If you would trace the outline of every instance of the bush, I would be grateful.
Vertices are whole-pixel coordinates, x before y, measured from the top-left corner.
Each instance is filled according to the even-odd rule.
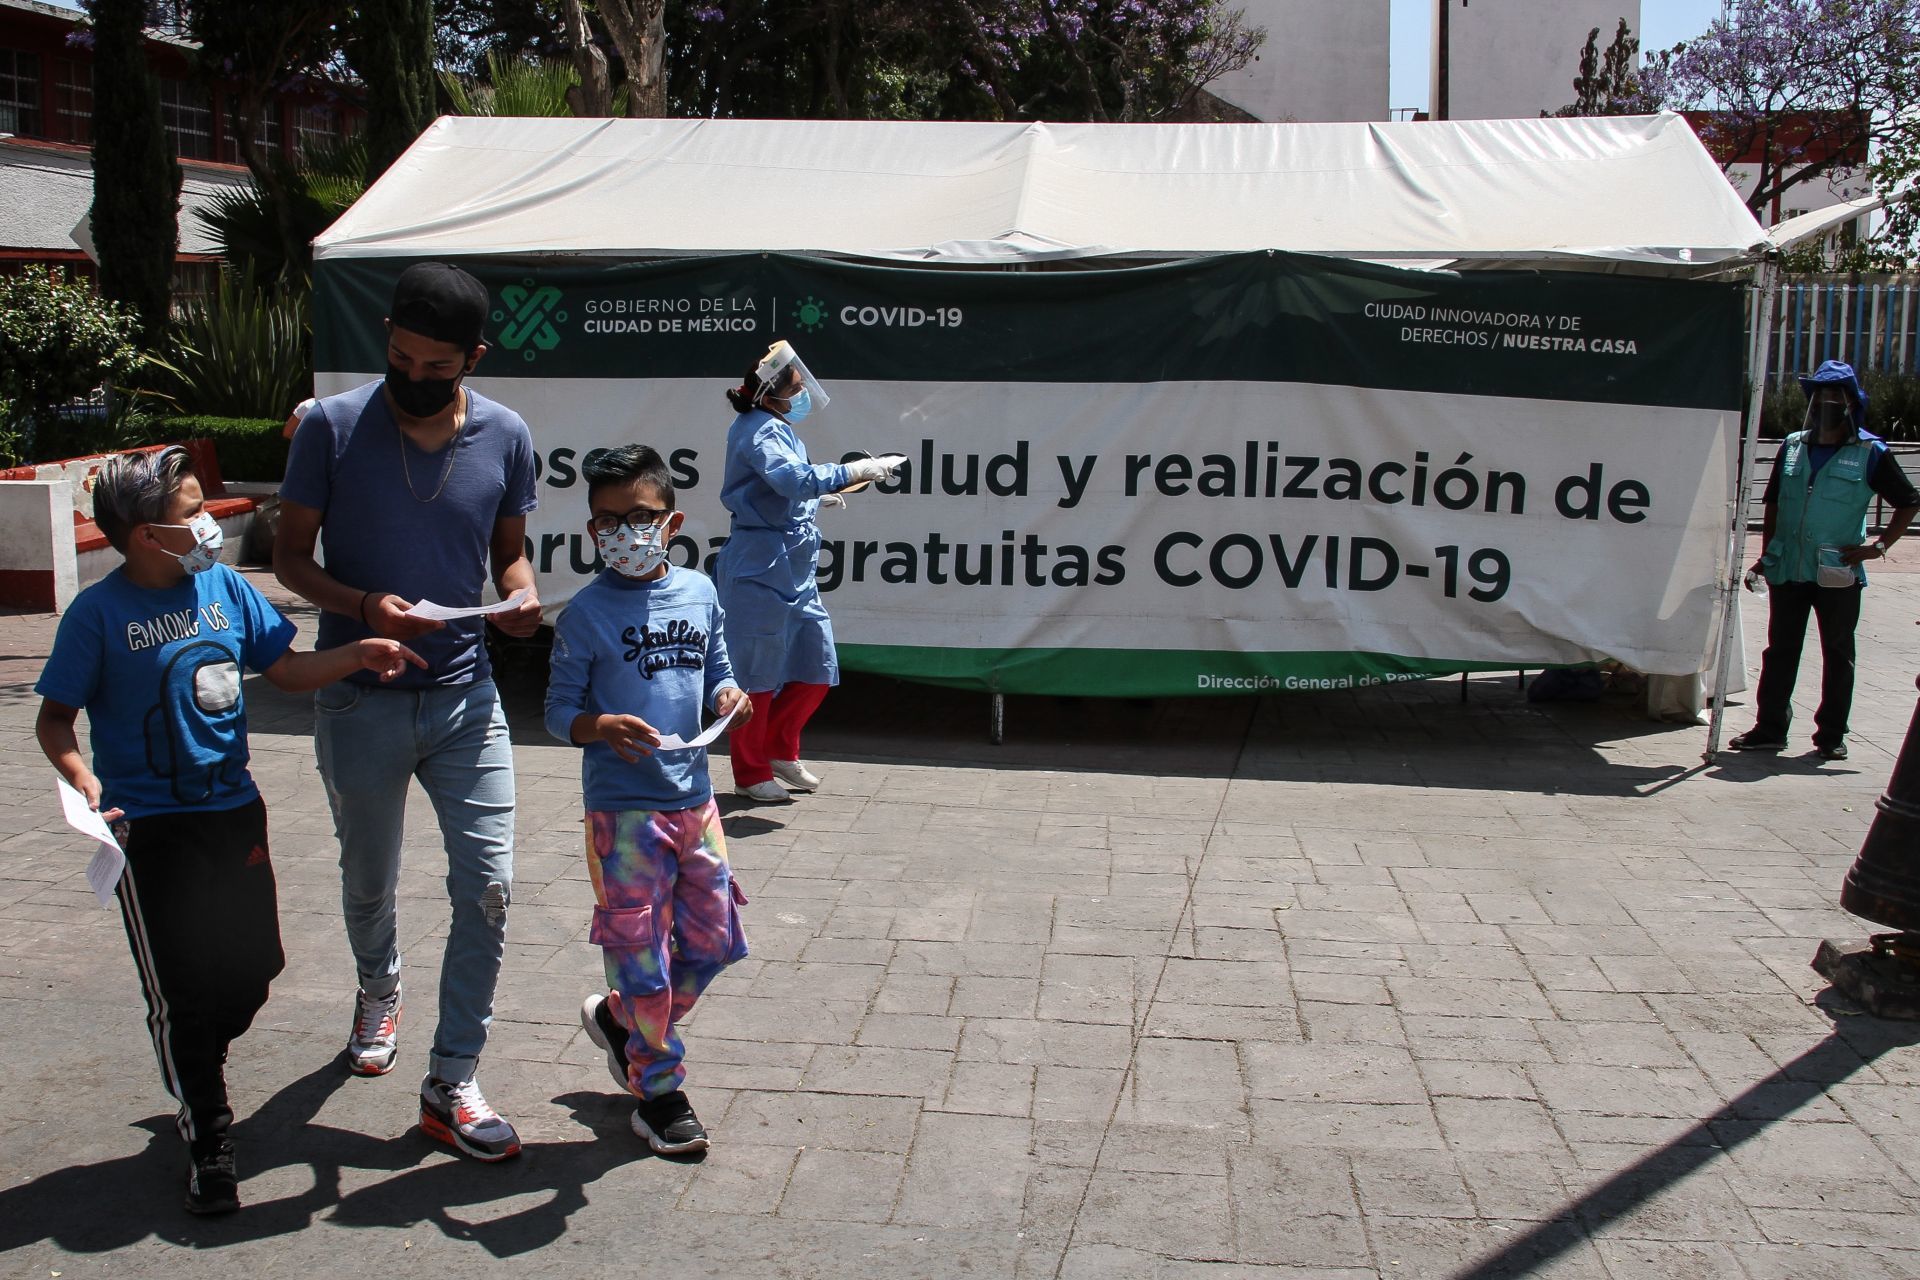
[[[97,297],[86,283],[67,280],[57,269],[29,266],[16,275],[0,277],[0,398],[10,403],[7,426],[0,436],[0,451],[6,462],[40,453],[33,437],[43,427],[52,428],[59,406],[88,395],[107,382],[123,382],[144,368],[146,362],[133,343],[139,321],[125,308]]]
[[[1870,370],[1860,377],[1869,397],[1867,431],[1888,441],[1920,441],[1920,375]],[[1806,398],[1796,379],[1788,378],[1775,384],[1762,399],[1762,438],[1779,439],[1802,428],[1805,422]]]
[[[308,392],[312,379],[304,295],[284,289],[266,290],[257,286],[252,275],[223,271],[212,296],[187,303],[177,328],[169,369],[155,387],[183,414],[241,418],[284,417]]]
[[[283,478],[290,442],[282,437],[284,419],[184,416],[155,420],[145,429],[150,443],[175,443],[197,438],[213,440],[224,482],[277,482]]]

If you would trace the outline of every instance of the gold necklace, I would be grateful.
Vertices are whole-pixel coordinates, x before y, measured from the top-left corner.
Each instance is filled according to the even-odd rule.
[[[454,432],[447,445],[448,456],[438,485],[430,496],[424,499],[420,497],[411,482],[410,471],[406,455],[407,435],[396,423],[403,471],[403,477],[410,494],[416,502],[430,503],[436,500],[444,490],[455,461],[458,441],[463,430],[466,411],[464,403],[457,414]]]

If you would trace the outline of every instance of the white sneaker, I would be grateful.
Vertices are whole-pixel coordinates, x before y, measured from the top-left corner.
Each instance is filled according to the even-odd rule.
[[[788,791],[778,783],[772,780],[748,785],[736,784],[735,793],[763,803],[792,803],[792,797]]]
[[[364,990],[357,991],[354,1024],[347,1047],[348,1065],[353,1075],[378,1076],[392,1070],[397,1053],[397,1029],[401,1014],[401,989],[397,986],[390,996],[384,999],[371,998]]]
[[[422,1081],[420,1127],[427,1136],[447,1144],[479,1160],[489,1162],[504,1160],[520,1154],[521,1145],[514,1127],[496,1112],[484,1097],[476,1081],[442,1082],[429,1076]]]
[[[775,760],[770,763],[774,776],[791,788],[807,792],[816,791],[820,786],[822,780],[798,760],[785,761]]]

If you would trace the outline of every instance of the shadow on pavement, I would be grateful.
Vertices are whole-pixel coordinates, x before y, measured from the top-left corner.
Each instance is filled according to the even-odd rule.
[[[1479,789],[1492,785],[1527,792],[1631,797],[1648,793],[1694,772],[1678,765],[1638,765],[1620,757],[1639,739],[1683,734],[1682,756],[1691,763],[1705,744],[1705,728],[1653,722],[1636,713],[1634,700],[1614,695],[1595,703],[1531,703],[1511,673],[1442,678],[1340,691],[1294,691],[1268,696],[1136,699],[1009,695],[1005,700],[1003,743],[990,743],[990,695],[850,672],[808,727],[807,755],[821,760],[962,768],[1108,773],[1149,777],[1223,778]],[[496,672],[515,745],[558,746],[543,725],[546,666],[524,647],[499,658]],[[282,694],[259,679],[246,685],[251,731],[304,737],[311,733],[311,698]]]
[[[631,1138],[626,1100],[608,1094],[574,1093],[554,1098],[601,1141],[528,1143],[517,1159],[483,1170],[413,1132],[388,1140],[310,1122],[348,1075],[341,1057],[295,1081],[233,1127],[243,1180],[287,1166],[311,1168],[314,1184],[298,1195],[255,1201],[242,1181],[243,1208],[237,1215],[196,1219],[182,1208],[185,1154],[168,1115],[137,1122],[152,1135],[145,1149],[136,1155],[55,1170],[25,1184],[0,1190],[0,1254],[45,1240],[77,1254],[107,1253],[153,1238],[187,1248],[212,1249],[304,1232],[319,1218],[343,1227],[435,1227],[450,1239],[474,1242],[496,1257],[520,1256],[563,1237],[571,1215],[587,1205],[585,1188],[613,1168],[650,1155]],[[469,1223],[458,1209],[526,1197],[541,1197],[527,1208]],[[389,1172],[393,1175],[342,1195],[341,1172],[346,1169]]]
[[[1891,1022],[1863,1016],[1846,1016],[1828,1036],[1679,1135],[1568,1203],[1560,1217],[1539,1224],[1496,1252],[1455,1273],[1451,1280],[1503,1280],[1544,1271],[1553,1261],[1603,1229],[1611,1221],[1624,1216],[1822,1096],[1892,1050],[1920,1043],[1920,1025]],[[1831,1015],[1830,993],[1820,1001]]]

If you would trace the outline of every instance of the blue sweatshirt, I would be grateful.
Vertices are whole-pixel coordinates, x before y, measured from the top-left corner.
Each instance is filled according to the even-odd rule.
[[[550,733],[570,743],[572,722],[581,714],[635,714],[663,735],[692,739],[701,732],[702,707],[711,708],[721,689],[737,688],[725,646],[722,613],[712,582],[700,573],[674,566],[661,578],[641,582],[607,570],[575,595],[562,612],[555,627],[545,721]],[[688,809],[705,803],[712,795],[705,748],[653,752],[634,764],[623,760],[605,743],[597,740],[585,745],[582,770],[585,807],[593,811]]]

